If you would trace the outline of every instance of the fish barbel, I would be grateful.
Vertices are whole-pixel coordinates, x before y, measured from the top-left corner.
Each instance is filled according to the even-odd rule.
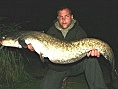
[[[21,43],[20,45],[18,39],[23,39],[26,44],[32,44],[33,47],[36,52],[42,57],[48,57],[50,61],[54,63],[65,64],[72,63],[82,59],[82,58],[86,56],[86,54],[94,48],[98,50],[105,58],[107,60],[111,63],[113,70],[115,66],[115,63],[114,54],[111,48],[108,44],[101,40],[93,38],[86,38],[76,41],[70,41],[72,42],[64,41],[60,40],[53,37],[42,32],[36,31],[22,31],[20,32],[16,32],[9,35],[7,35],[7,33],[5,38],[4,36],[0,42],[3,46],[8,46],[13,47],[22,48],[22,47]]]

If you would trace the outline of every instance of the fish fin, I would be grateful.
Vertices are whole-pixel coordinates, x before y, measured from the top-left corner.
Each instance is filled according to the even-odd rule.
[[[5,46],[0,46],[0,51],[3,47]]]
[[[20,38],[18,38],[18,41],[20,45],[24,48],[27,48],[27,44],[26,44],[24,39]]]
[[[42,53],[40,53],[40,58],[42,62],[44,62],[44,58]]]

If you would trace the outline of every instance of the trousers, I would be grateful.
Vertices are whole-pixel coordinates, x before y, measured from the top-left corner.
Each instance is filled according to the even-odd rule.
[[[61,89],[61,86],[64,78],[67,77],[77,75],[81,73],[85,73],[85,75],[88,85],[90,89],[107,89],[107,87],[104,81],[103,76],[100,65],[99,64],[98,59],[94,57],[93,58],[91,57],[87,58],[86,58],[80,62],[78,64],[74,65],[68,69],[64,71],[59,72],[54,70],[49,69],[46,75],[42,81],[40,85],[40,89]]]

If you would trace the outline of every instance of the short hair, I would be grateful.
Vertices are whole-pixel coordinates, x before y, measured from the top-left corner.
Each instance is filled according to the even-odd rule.
[[[72,12],[70,8],[66,6],[61,6],[63,7],[58,8],[57,13],[58,16],[59,11],[66,9],[68,9],[71,15],[72,15]]]

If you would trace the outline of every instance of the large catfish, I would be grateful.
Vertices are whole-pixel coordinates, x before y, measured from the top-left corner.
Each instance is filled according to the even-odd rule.
[[[108,44],[101,40],[93,38],[86,38],[76,41],[70,41],[72,42],[64,41],[60,40],[53,37],[42,32],[36,31],[22,31],[20,32],[14,32],[14,33],[3,36],[0,42],[3,46],[17,47],[18,48],[27,47],[27,44],[32,44],[32,45],[34,49],[40,56],[43,61],[44,56],[45,57],[48,57],[51,62],[56,63],[63,64],[67,64],[75,62],[82,59],[82,58],[86,56],[86,54],[94,48],[98,50],[101,54],[102,55],[110,62],[113,72],[115,69],[115,61],[114,54],[111,48]]]

